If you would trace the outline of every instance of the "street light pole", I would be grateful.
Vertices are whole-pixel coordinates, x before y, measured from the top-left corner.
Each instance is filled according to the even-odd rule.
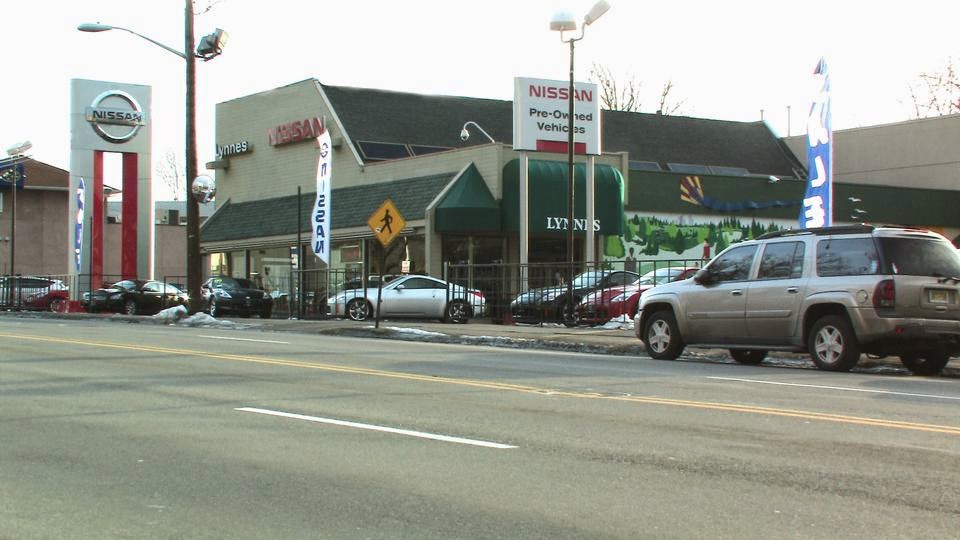
[[[27,141],[13,145],[7,149],[8,155],[11,159],[13,170],[13,181],[11,193],[12,197],[11,220],[9,275],[15,275],[15,255],[16,225],[17,195],[18,185],[20,178],[18,167],[26,158],[25,153],[32,148],[32,143]]]
[[[194,49],[194,25],[193,0],[185,0],[185,13],[184,45],[186,64],[186,98],[185,137],[186,141],[185,156],[186,165],[185,199],[187,207],[187,252],[186,256],[187,284],[190,314],[202,310],[201,303],[202,260],[200,250],[199,221],[199,205],[197,200],[191,196],[192,180],[197,177],[196,118],[196,68],[195,56],[191,53]]]
[[[568,172],[567,229],[567,249],[568,263],[566,300],[563,308],[563,319],[566,324],[573,324],[574,310],[573,299],[574,255],[574,127],[575,95],[574,68],[574,58],[575,42],[583,38],[586,26],[590,25],[606,12],[610,6],[606,0],[598,0],[585,16],[578,36],[564,40],[563,33],[567,31],[575,31],[577,27],[577,22],[569,12],[558,12],[552,19],[550,25],[551,30],[561,32],[561,41],[569,43],[569,78],[568,101],[568,141],[567,150]],[[587,223],[585,227],[585,233],[589,234],[593,224]]]
[[[184,52],[179,51],[132,30],[98,23],[92,24],[88,23],[79,25],[78,30],[86,32],[99,32],[116,29],[128,32],[154,44],[186,60],[185,141],[187,226],[186,242],[187,246],[186,263],[187,283],[191,314],[201,309],[202,259],[200,253],[199,214],[199,202],[192,196],[193,190],[193,183],[197,178],[196,117],[196,58],[201,58],[206,61],[220,55],[227,38],[226,33],[219,29],[202,38],[199,46],[195,48],[193,0],[185,0],[184,31]]]

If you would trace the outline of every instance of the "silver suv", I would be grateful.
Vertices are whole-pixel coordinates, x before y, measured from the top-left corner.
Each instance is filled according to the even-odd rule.
[[[770,350],[808,352],[816,366],[824,370],[847,371],[856,365],[862,354],[899,357],[904,366],[917,375],[938,375],[952,356],[960,356],[960,257],[952,244],[940,235],[925,230],[861,225],[775,232],[727,248],[690,279],[658,286],[643,294],[635,320],[636,335],[644,342],[648,353],[655,359],[676,359],[687,345],[727,348],[738,363],[760,364]]]

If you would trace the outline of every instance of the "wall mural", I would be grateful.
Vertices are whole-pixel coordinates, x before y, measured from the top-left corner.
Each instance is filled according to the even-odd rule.
[[[687,217],[667,218],[627,213],[624,236],[607,236],[604,248],[604,261],[625,261],[629,264],[633,260],[709,259],[733,243],[755,238],[765,233],[789,228],[786,221],[781,225],[774,221],[759,222],[755,219],[748,221],[735,217],[727,217],[719,220],[698,222]]]

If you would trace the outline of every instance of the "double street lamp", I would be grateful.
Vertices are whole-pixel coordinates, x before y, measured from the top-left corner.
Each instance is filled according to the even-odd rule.
[[[19,170],[20,165],[28,157],[24,154],[32,148],[32,143],[27,141],[13,145],[6,150],[9,157],[12,168],[11,199],[10,255],[9,270],[9,275],[15,275],[16,213],[17,207],[17,192],[21,177]]]
[[[568,167],[567,243],[568,266],[566,304],[564,315],[565,322],[571,323],[574,316],[572,284],[574,275],[574,100],[575,93],[574,72],[574,48],[575,42],[583,38],[585,29],[605,13],[610,7],[606,0],[598,0],[585,16],[578,36],[564,39],[564,32],[572,32],[577,30],[578,25],[576,20],[572,14],[565,11],[557,12],[550,21],[550,30],[559,31],[562,42],[569,43],[569,82],[568,105],[568,143],[567,147]],[[593,224],[586,224],[585,234],[591,234]]]
[[[185,150],[186,170],[186,178],[197,179],[196,114],[196,76],[195,61],[197,57],[207,61],[221,54],[228,35],[219,29],[201,39],[195,51],[193,0],[185,0],[185,10],[184,53],[127,28],[95,23],[79,24],[78,30],[86,32],[101,32],[111,30],[120,30],[133,34],[182,58],[186,63],[186,146]],[[190,181],[186,187],[187,221],[187,285],[190,302],[190,312],[200,311],[202,271],[202,261],[200,251],[199,223],[200,219],[198,200],[190,195],[194,192]]]

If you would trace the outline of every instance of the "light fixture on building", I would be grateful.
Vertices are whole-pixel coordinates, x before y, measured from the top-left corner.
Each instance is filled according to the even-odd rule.
[[[478,130],[492,143],[496,143],[493,137],[488,134],[480,125],[473,121],[467,121],[463,126],[460,135],[461,141],[466,141],[470,138],[470,134],[467,128],[470,124]]]

